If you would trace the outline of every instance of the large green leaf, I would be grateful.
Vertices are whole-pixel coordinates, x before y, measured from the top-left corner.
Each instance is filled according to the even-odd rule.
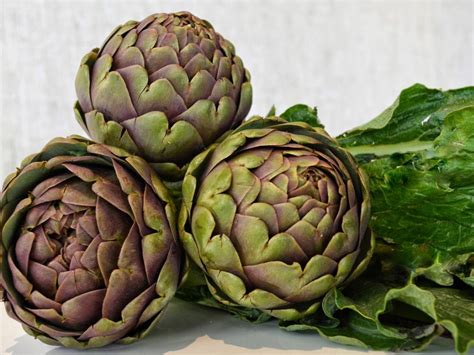
[[[443,92],[439,90],[430,89],[418,84],[405,90],[391,107],[367,124],[340,136],[338,141],[352,152],[369,175],[372,200],[372,227],[377,236],[389,244],[384,255],[394,263],[410,268],[414,273],[425,276],[441,285],[451,285],[456,275],[472,286],[474,245],[474,87]]]
[[[380,350],[422,350],[436,337],[447,330],[454,339],[455,348],[458,353],[466,353],[474,343],[474,296],[471,290],[429,285],[418,286],[411,282],[394,282],[386,279],[378,281],[375,272],[355,281],[346,291],[334,290],[325,298],[322,310],[316,315],[299,322],[281,322],[281,326],[288,331],[315,331],[330,340],[344,344]]]
[[[301,104],[297,104],[289,108],[284,112],[280,116],[290,122],[304,122],[314,127],[319,127],[324,128],[323,124],[319,121],[318,112],[316,107],[313,108],[309,106]]]
[[[339,144],[350,148],[354,154],[368,153],[380,156],[392,153],[402,153],[410,151],[418,151],[431,147],[433,141],[441,132],[445,118],[451,113],[473,105],[474,95],[474,87],[468,87],[454,90],[444,91],[427,88],[420,84],[416,84],[402,91],[393,104],[378,116],[365,124],[350,130],[338,137]]]

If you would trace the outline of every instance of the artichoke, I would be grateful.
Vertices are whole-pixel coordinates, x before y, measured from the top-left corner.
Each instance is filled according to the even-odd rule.
[[[178,228],[183,245],[191,259],[204,273],[209,291],[224,309],[235,309],[235,305],[246,311],[253,309],[283,320],[295,320],[315,312],[329,290],[348,284],[366,268],[373,251],[374,239],[368,225],[370,214],[370,203],[366,177],[357,167],[353,158],[344,150],[321,128],[314,128],[303,122],[291,123],[276,117],[264,119],[257,117],[247,122],[225,138],[194,158],[190,164],[183,182],[183,202],[178,222]]]
[[[19,170],[6,179],[0,199],[1,261],[0,284],[3,289],[7,314],[20,322],[28,333],[49,344],[78,348],[100,347],[113,342],[130,343],[146,335],[158,320],[163,310],[175,293],[180,275],[181,257],[178,247],[174,206],[169,194],[153,169],[140,158],[119,149],[92,143],[79,137],[53,139],[40,153],[26,159]]]
[[[123,148],[146,159],[163,176],[170,180],[180,179],[184,173],[185,166],[193,157],[215,141],[222,133],[240,124],[250,109],[252,98],[250,77],[241,60],[235,53],[234,46],[215,31],[209,23],[186,12],[167,14],[162,13],[149,16],[141,22],[131,21],[115,29],[100,49],[95,49],[83,58],[76,79],[76,89],[78,100],[75,106],[76,118],[92,139],[99,142]]]

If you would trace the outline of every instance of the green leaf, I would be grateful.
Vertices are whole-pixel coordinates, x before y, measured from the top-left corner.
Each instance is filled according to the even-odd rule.
[[[322,312],[297,322],[280,322],[281,327],[289,331],[301,331],[308,330],[315,331],[333,341],[345,344],[374,349],[395,351],[406,350],[422,350],[446,329],[454,339],[455,348],[458,353],[466,353],[474,343],[474,295],[468,290],[445,287],[418,286],[406,280],[395,282],[387,278],[380,280],[380,273],[373,270],[343,291],[334,290],[324,298]]]
[[[440,134],[444,120],[449,114],[467,107],[472,106],[474,98],[474,87],[469,87],[447,91],[443,91],[435,89],[429,89],[420,84],[416,84],[404,90],[391,106],[374,119],[363,125],[350,130],[338,137],[339,144],[346,147],[358,147],[353,152],[357,154],[368,153],[366,154],[386,155],[392,153],[401,153],[426,149],[433,140]]]
[[[314,127],[319,127],[324,128],[323,124],[319,121],[318,115],[317,108],[312,108],[306,105],[302,104],[298,104],[289,108],[283,113],[279,116],[285,119],[289,122],[304,122]]]
[[[281,322],[279,326],[288,331],[315,331],[320,335],[334,342],[346,345],[350,345],[369,349],[398,351],[401,350],[420,350],[430,342],[432,337],[428,337],[422,341],[418,341],[410,339],[401,339],[387,336],[379,332],[376,323],[354,312],[347,314],[344,324],[335,328],[325,327],[314,322],[302,323]]]
[[[445,91],[430,89],[418,84],[403,91],[400,96],[392,106],[366,125],[350,131],[339,137],[338,141],[354,155],[369,176],[372,201],[372,216],[371,225],[378,238],[383,239],[389,247],[384,254],[385,261],[408,268],[416,275],[423,275],[441,285],[452,285],[457,277],[472,287],[474,246],[474,87]]]

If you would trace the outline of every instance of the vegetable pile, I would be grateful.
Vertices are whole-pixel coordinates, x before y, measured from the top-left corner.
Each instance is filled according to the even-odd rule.
[[[0,197],[0,295],[10,316],[21,323],[27,333],[49,344],[82,349],[137,341],[152,330],[173,297],[226,311],[238,317],[256,323],[278,318],[281,329],[316,333],[338,343],[380,350],[424,350],[437,336],[452,338],[455,351],[466,354],[474,343],[474,87],[443,91],[417,84],[403,91],[392,106],[372,120],[333,139],[325,130],[314,109],[299,103],[277,116],[274,109],[265,117],[256,116],[245,120],[252,102],[251,78],[231,43],[218,34],[209,23],[187,12],[151,15],[141,22],[131,21],[115,29],[100,49],[94,49],[83,58],[76,79],[77,102],[74,109],[77,120],[92,140],[76,136],[51,140],[40,152],[25,159],[18,170],[6,178]]]

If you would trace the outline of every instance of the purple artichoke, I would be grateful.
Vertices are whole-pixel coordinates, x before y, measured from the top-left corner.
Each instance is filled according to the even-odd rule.
[[[170,179],[179,179],[183,174],[185,165],[198,153],[211,144],[224,132],[240,124],[249,111],[252,99],[250,77],[241,60],[235,53],[233,45],[214,30],[211,25],[187,12],[153,14],[140,22],[131,21],[115,29],[100,49],[95,49],[83,58],[76,80],[76,90],[78,98],[75,108],[76,117],[83,128],[93,140],[125,149],[144,158],[164,176]]]
[[[92,143],[79,137],[53,139],[40,153],[26,159],[19,170],[6,179],[0,199],[1,260],[0,289],[3,287],[6,310],[11,317],[21,322],[28,333],[47,343],[77,348],[99,347],[113,342],[130,343],[146,335],[158,320],[163,310],[175,293],[180,275],[181,258],[176,239],[175,210],[168,192],[151,167],[142,159],[119,149]]]
[[[235,310],[240,306],[244,315],[255,309],[283,320],[295,320],[315,312],[330,289],[347,285],[365,269],[372,255],[374,242],[368,224],[370,213],[369,193],[365,176],[358,168],[353,158],[320,128],[314,128],[304,123],[290,123],[277,118],[262,119],[258,117],[244,124],[222,141],[210,147],[191,162],[183,182],[183,202],[178,225],[183,245],[191,258],[204,273],[210,293],[222,304],[222,308]]]

